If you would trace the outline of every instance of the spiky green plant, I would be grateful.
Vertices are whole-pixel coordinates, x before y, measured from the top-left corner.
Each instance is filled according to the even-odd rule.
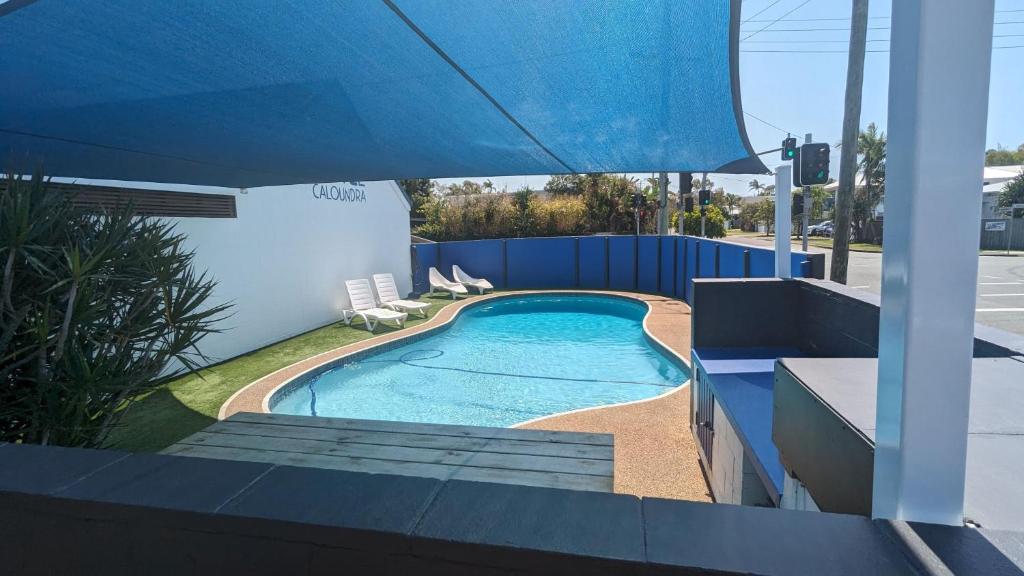
[[[137,397],[206,361],[196,346],[226,313],[229,305],[206,303],[217,284],[205,274],[195,271],[192,252],[185,247],[185,239],[168,221],[138,216],[128,206],[94,213],[71,204],[66,193],[49,189],[47,181],[38,175],[29,179],[8,175],[0,184],[0,420],[0,441],[94,447],[100,446]]]

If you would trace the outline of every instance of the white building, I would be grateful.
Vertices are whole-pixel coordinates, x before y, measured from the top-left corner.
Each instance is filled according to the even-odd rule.
[[[127,194],[140,212],[169,217],[194,249],[197,272],[206,270],[218,281],[212,304],[232,302],[231,316],[221,323],[222,333],[210,334],[201,342],[201,351],[215,363],[337,321],[348,302],[344,284],[347,279],[370,278],[373,273],[392,272],[403,295],[411,291],[409,200],[394,181],[286,185],[245,189],[136,182],[54,179],[54,183],[77,192],[82,202],[94,203]]]

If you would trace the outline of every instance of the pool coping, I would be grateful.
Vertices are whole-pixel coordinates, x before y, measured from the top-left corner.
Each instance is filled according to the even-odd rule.
[[[281,368],[239,389],[223,403],[218,412],[218,420],[222,420],[238,412],[270,413],[269,402],[276,392],[301,377],[328,364],[356,355],[372,354],[379,348],[390,345],[398,345],[411,338],[418,339],[450,327],[464,309],[492,300],[519,297],[527,295],[560,294],[598,295],[624,298],[640,302],[648,306],[642,324],[644,335],[661,351],[674,357],[692,373],[692,366],[685,353],[674,349],[655,334],[649,322],[655,310],[650,300],[677,300],[663,295],[601,290],[522,290],[499,292],[469,297],[455,302],[443,308],[426,321],[414,327],[384,334],[327,351]],[[689,378],[667,392],[653,397],[619,403],[587,407],[551,414],[515,424],[509,428],[515,428],[543,420],[577,412],[609,408],[657,400],[685,389],[691,383]]]

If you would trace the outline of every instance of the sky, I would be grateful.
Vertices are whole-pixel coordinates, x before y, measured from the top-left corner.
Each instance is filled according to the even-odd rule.
[[[814,141],[835,144],[841,141],[851,0],[743,0],[741,38],[757,32],[740,45],[740,86],[747,133],[754,150],[759,151],[777,148],[789,130],[802,142],[805,133],[812,132]],[[997,0],[993,46],[1018,46],[1022,48],[993,50],[987,141],[987,149],[1002,145],[1014,149],[1024,142],[1024,0]],[[891,0],[871,0],[861,119],[861,127],[874,121],[884,132],[887,118],[888,54],[888,44]],[[729,192],[750,196],[748,182],[754,178],[771,183],[774,177],[762,175],[712,175],[708,178]],[[548,178],[544,176],[490,177],[497,189],[517,190],[525,186],[540,190]],[[794,83],[794,71],[807,71],[813,83],[801,86]],[[761,158],[772,169],[781,162],[777,152]],[[839,163],[838,151],[834,150],[831,169],[834,178],[838,173]],[[671,190],[677,190],[677,175],[670,174]],[[438,179],[442,183],[461,182],[464,178]],[[648,178],[650,174],[633,174],[639,178]],[[847,20],[819,20],[824,18],[839,18]],[[486,178],[470,178],[481,183]]]

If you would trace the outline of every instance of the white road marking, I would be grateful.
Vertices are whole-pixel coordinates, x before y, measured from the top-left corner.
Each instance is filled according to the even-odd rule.
[[[861,289],[868,288],[871,286],[869,285],[862,285],[858,286],[851,286],[851,288],[856,289]]]
[[[978,308],[975,312],[1024,312],[1024,308]]]
[[[1015,297],[1024,296],[1024,293],[1002,293],[1000,294],[983,294],[979,297]]]
[[[1002,278],[998,276],[984,275],[982,275],[983,278],[987,278],[992,279],[1001,280]]]
[[[1021,282],[1010,281],[1012,282],[979,282],[979,285],[984,285],[988,286],[995,285],[1020,285],[1023,283]]]

